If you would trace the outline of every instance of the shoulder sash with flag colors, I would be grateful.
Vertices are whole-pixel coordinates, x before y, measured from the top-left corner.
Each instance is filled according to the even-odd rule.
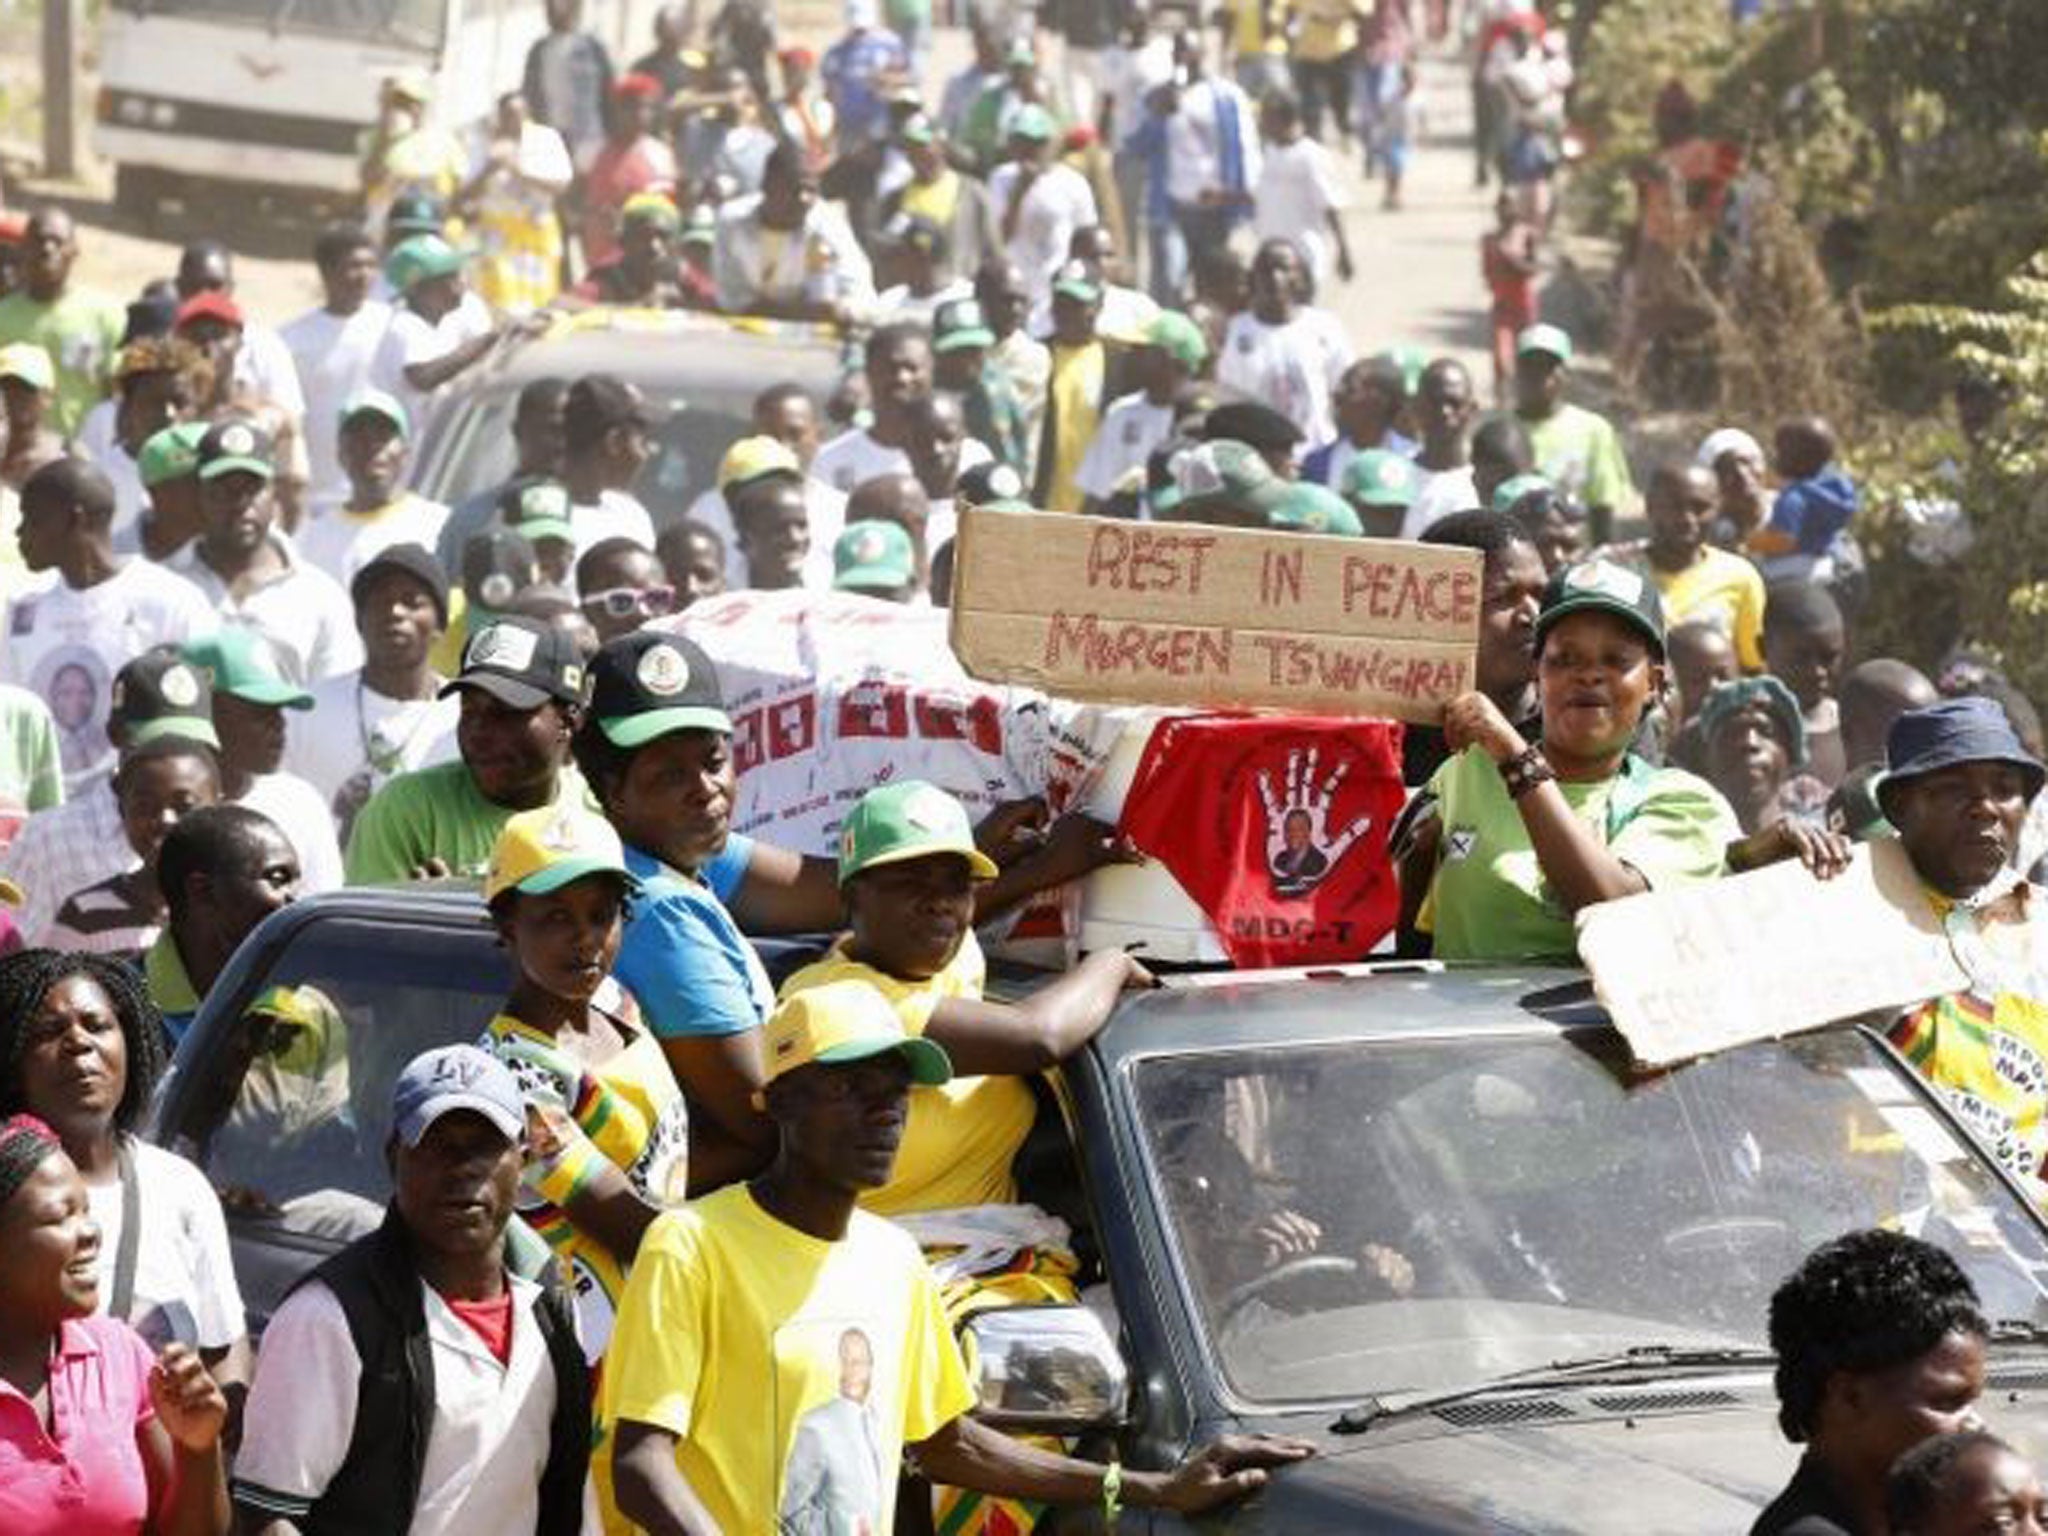
[[[1204,715],[1165,720],[1154,729],[1124,804],[1120,830],[1141,851],[1160,860],[1209,917],[1234,965],[1249,967],[1340,962],[1364,957],[1392,927],[1398,913],[1398,891],[1386,840],[1405,798],[1400,779],[1402,727],[1395,722]]]

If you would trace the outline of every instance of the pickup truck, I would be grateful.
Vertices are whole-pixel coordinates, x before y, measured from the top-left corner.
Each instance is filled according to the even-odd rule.
[[[1997,1327],[1984,1414],[2037,1457],[2048,1445],[2048,1227],[1962,1124],[1875,1032],[1849,1026],[1736,1050],[1672,1071],[1641,1073],[1577,972],[1402,964],[1313,971],[1192,975],[1126,1000],[1101,1036],[1045,1084],[1048,1110],[1018,1169],[1028,1196],[1072,1223],[1084,1265],[1083,1306],[999,1310],[974,1319],[981,1415],[994,1424],[1075,1435],[1085,1451],[1156,1467],[1217,1434],[1252,1428],[1307,1436],[1320,1450],[1239,1509],[1194,1526],[1133,1511],[1126,1530],[1249,1532],[1725,1533],[1744,1529],[1789,1475],[1795,1452],[1776,1433],[1764,1320],[1770,1291],[1811,1247],[1850,1228],[1889,1223],[1943,1244],[1971,1274]],[[415,1051],[477,1034],[503,996],[508,969],[473,891],[343,890],[277,913],[243,947],[179,1050],[155,1134],[200,1162],[227,1200],[238,1273],[257,1328],[298,1275],[380,1215],[391,1081]]]

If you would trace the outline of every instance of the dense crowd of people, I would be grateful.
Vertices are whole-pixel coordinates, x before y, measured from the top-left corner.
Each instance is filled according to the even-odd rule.
[[[1018,800],[984,818],[916,779],[871,789],[847,810],[832,858],[734,831],[735,731],[714,660],[664,620],[729,590],[800,590],[945,606],[960,512],[1032,509],[1463,547],[1484,562],[1474,688],[1402,740],[1398,951],[1456,960],[1572,960],[1575,915],[1593,904],[1794,859],[1831,879],[1863,838],[1897,836],[1971,982],[1898,1018],[1891,1037],[2038,1198],[2048,1162],[2048,999],[2033,871],[2048,852],[2040,717],[1991,664],[1964,653],[1937,678],[1857,645],[1856,490],[1821,419],[1723,427],[1638,478],[1615,422],[1574,400],[1574,337],[1537,312],[1572,66],[1559,28],[1513,0],[1468,9],[1478,179],[1504,185],[1483,249],[1494,372],[1353,334],[1325,299],[1358,269],[1344,154],[1399,208],[1419,119],[1417,55],[1457,30],[1440,3],[1233,0],[1219,30],[1179,8],[1060,6],[1043,33],[998,7],[974,10],[968,67],[933,83],[928,2],[848,0],[845,32],[823,55],[783,42],[759,0],[662,11],[653,50],[621,73],[569,0],[551,0],[550,29],[473,143],[439,120],[424,81],[392,77],[362,152],[364,221],[325,229],[311,249],[323,301],[295,318],[257,316],[237,295],[229,247],[205,240],[125,305],[92,289],[89,242],[58,205],[0,221],[0,1525],[19,1532],[887,1531],[902,1482],[949,1531],[1028,1531],[1048,1505],[1220,1507],[1310,1449],[1270,1437],[1216,1442],[1164,1474],[1094,1464],[981,1426],[955,1329],[982,1307],[1077,1300],[1067,1229],[1021,1199],[1012,1166],[1036,1115],[1030,1080],[1083,1048],[1149,970],[1121,950],[1095,953],[1017,1005],[989,998],[976,924],[1131,854],[1111,826]],[[393,1089],[389,1211],[290,1295],[252,1348],[218,1193],[192,1164],[137,1135],[170,1058],[249,933],[304,893],[449,876],[478,882],[513,982],[476,1042],[421,1055]],[[1769,1319],[1785,1433],[1808,1453],[1759,1532],[1944,1533],[1995,1507],[2036,1530],[2044,1499],[2025,1461],[1973,1421],[1989,1327],[1954,1261],[1909,1237],[1865,1232],[1823,1248],[1780,1290]],[[516,400],[511,476],[443,506],[409,484],[422,432],[502,355],[591,305],[752,316],[831,329],[853,361],[831,397],[768,378],[709,487],[687,505],[641,499],[655,406],[613,372],[532,381]],[[311,987],[271,987],[246,1013],[247,1054],[289,1074],[336,1048],[336,1006]],[[777,988],[753,940],[837,936]]]

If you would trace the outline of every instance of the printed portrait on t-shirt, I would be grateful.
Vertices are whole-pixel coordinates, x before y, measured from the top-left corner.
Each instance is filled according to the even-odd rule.
[[[785,1457],[777,1521],[779,1536],[886,1536],[895,1472],[884,1464],[883,1404],[877,1401],[875,1348],[868,1332],[860,1327],[821,1321],[787,1326],[777,1339],[777,1356],[786,1361],[793,1349],[813,1356],[813,1378],[823,1374],[834,1384],[833,1394],[797,1415]],[[815,1369],[830,1362],[829,1374]]]
[[[69,645],[54,649],[39,659],[30,678],[30,688],[47,702],[57,727],[61,770],[68,784],[103,767],[112,749],[106,730],[109,672],[104,660],[94,651],[83,646]]]

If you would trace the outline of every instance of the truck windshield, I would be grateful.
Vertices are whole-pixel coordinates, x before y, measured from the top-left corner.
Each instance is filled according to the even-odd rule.
[[[1990,1318],[2048,1324],[2048,1247],[2030,1214],[1870,1039],[1845,1030],[1744,1049],[1657,1076],[1632,1076],[1620,1038],[1605,1029],[1539,1037],[1496,1036],[1158,1057],[1139,1062],[1134,1082],[1151,1164],[1197,1319],[1234,1394],[1252,1402],[1292,1402],[1440,1390],[1571,1357],[1648,1345],[1763,1346],[1770,1292],[1818,1243],[1855,1228],[1894,1225],[1948,1248],[1972,1275]]]
[[[118,8],[142,17],[170,17],[298,33],[332,34],[370,41],[437,48],[442,40],[448,0],[126,0]]]

